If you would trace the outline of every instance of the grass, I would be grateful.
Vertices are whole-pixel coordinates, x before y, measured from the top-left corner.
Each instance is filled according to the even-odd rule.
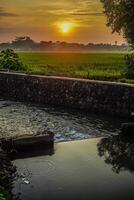
[[[112,81],[116,81],[129,82],[129,80],[126,80],[124,76],[123,77],[123,72],[125,68],[124,55],[126,53],[54,53],[34,52],[19,52],[19,55],[22,60],[27,66],[27,71],[30,73],[34,74],[49,75],[64,76],[73,77],[84,78],[102,80]],[[134,81],[131,81],[132,84]]]

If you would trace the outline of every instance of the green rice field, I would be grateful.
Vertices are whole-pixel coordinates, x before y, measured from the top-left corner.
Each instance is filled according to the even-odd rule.
[[[61,76],[84,78],[99,80],[116,81],[126,82],[130,82],[131,81],[125,79],[123,75],[123,71],[125,70],[126,66],[125,67],[124,57],[125,53],[71,53],[55,53],[33,52],[19,52],[19,55],[23,62],[26,66],[27,73],[35,74]]]

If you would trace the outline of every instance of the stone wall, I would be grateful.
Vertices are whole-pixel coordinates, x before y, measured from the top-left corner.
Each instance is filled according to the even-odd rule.
[[[12,99],[16,100],[41,104],[47,104],[57,106],[62,106],[79,109],[85,110],[90,113],[91,112],[106,113],[110,115],[125,117],[129,116],[134,110],[134,85],[129,84],[115,83],[99,81],[84,80],[82,79],[67,78],[40,76],[22,74],[1,72],[0,75],[0,98]]]

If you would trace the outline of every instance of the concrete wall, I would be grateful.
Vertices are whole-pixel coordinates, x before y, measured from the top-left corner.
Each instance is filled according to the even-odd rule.
[[[33,102],[33,103],[46,104],[59,106],[63,106],[85,110],[89,112],[108,113],[106,114],[125,117],[129,116],[132,111],[134,111],[134,85],[128,84],[115,83],[98,81],[85,80],[81,79],[65,78],[55,77],[37,76],[21,74],[1,72],[0,75],[0,98],[13,99],[20,101]]]

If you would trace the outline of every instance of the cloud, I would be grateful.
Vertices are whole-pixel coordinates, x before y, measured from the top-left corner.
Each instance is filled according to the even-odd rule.
[[[100,12],[92,13],[84,12],[80,12],[82,13],[72,13],[72,15],[79,16],[104,16],[104,14]]]
[[[57,40],[64,39],[68,41],[86,42],[87,41],[104,41],[109,39],[107,38],[114,38],[113,41],[117,40],[111,33],[107,27],[106,29],[106,19],[103,13],[103,7],[100,0],[49,0],[51,1],[45,0],[0,0],[0,41],[6,41],[10,38],[16,35],[30,35],[36,40]],[[63,37],[58,31],[55,25],[59,22],[63,21],[68,21],[75,24],[74,32],[68,37]],[[100,33],[103,33],[101,38]]]
[[[19,16],[17,14],[5,11],[1,6],[0,9],[0,17],[14,17]]]
[[[3,34],[12,33],[13,31],[13,29],[8,27],[0,27],[0,35]]]

